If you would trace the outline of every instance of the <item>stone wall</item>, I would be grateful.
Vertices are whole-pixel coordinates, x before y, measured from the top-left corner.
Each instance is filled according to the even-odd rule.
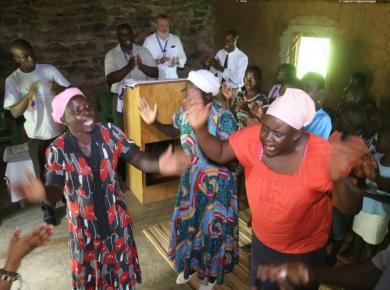
[[[200,67],[200,60],[205,53],[214,50],[214,13],[212,1],[206,0],[191,1],[185,0],[61,0],[2,0],[0,10],[0,46],[2,71],[0,76],[2,79],[14,70],[14,63],[7,61],[8,46],[11,41],[17,38],[24,38],[30,41],[34,47],[39,61],[51,63],[57,66],[72,83],[90,92],[104,84],[104,72],[103,65],[105,53],[116,44],[115,30],[118,23],[129,22],[137,36],[137,42],[142,44],[144,37],[153,31],[151,23],[154,16],[160,13],[165,13],[171,16],[171,32],[180,36],[189,60],[183,75],[190,67]]]
[[[93,91],[105,85],[103,64],[105,53],[116,45],[116,27],[119,23],[126,22],[130,24],[137,35],[136,39],[138,43],[142,44],[144,37],[153,32],[151,23],[154,16],[160,13],[171,15],[171,32],[180,36],[188,58],[186,68],[178,73],[184,77],[190,68],[200,68],[202,56],[207,53],[214,52],[214,16],[213,1],[205,0],[190,1],[186,0],[39,0],[0,0],[0,104],[2,107],[4,94],[4,80],[16,67],[10,57],[8,50],[9,45],[15,38],[24,38],[30,41],[35,49],[38,61],[54,64],[72,84],[81,88],[93,99]],[[0,208],[8,205],[9,199],[7,195],[3,178],[0,178]],[[0,161],[0,176],[4,176],[5,164]],[[24,134],[22,118],[19,118],[20,132]],[[2,157],[5,144],[0,144],[0,159]],[[6,121],[11,122],[12,118],[6,111],[8,117]]]

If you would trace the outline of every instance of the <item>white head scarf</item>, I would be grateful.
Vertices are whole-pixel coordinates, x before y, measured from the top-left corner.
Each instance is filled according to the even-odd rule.
[[[214,76],[210,71],[202,69],[203,70],[191,71],[188,76],[188,80],[192,82],[193,84],[204,92],[206,93],[210,93],[214,96],[218,95],[220,88],[220,83],[217,77]]]
[[[314,118],[316,111],[315,104],[310,96],[304,91],[299,89],[287,88],[283,95],[275,99],[269,107],[266,113],[267,115],[271,115],[281,120],[297,130],[299,130],[306,126],[310,124]]]

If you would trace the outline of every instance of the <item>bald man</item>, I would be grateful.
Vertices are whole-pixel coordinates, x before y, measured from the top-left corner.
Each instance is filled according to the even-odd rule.
[[[28,145],[29,151],[34,167],[35,174],[43,180],[45,159],[45,151],[49,144],[59,135],[63,132],[64,128],[60,125],[54,122],[51,116],[51,102],[55,94],[52,89],[60,87],[68,87],[70,84],[63,76],[53,65],[36,63],[34,50],[29,42],[23,39],[17,39],[11,43],[10,49],[14,61],[18,64],[18,68],[11,74],[7,78],[5,84],[4,109],[9,110],[14,118],[19,118],[22,114],[25,119],[24,127],[28,138]],[[56,222],[53,212],[53,205],[45,204],[42,207],[45,222],[49,224],[55,224]]]

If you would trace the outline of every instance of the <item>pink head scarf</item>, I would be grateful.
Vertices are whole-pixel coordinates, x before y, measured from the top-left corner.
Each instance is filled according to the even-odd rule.
[[[78,95],[85,96],[78,88],[72,87],[74,88],[68,88],[64,90],[64,91],[57,95],[56,95],[52,101],[52,117],[54,121],[58,123],[62,123],[61,118],[63,117],[65,109],[67,105],[71,98]]]
[[[314,102],[308,94],[302,90],[299,89],[287,88],[284,94],[276,99],[272,103],[269,107],[266,113],[267,115],[271,115],[281,120],[297,130],[299,130],[311,123],[315,115],[316,111]]]

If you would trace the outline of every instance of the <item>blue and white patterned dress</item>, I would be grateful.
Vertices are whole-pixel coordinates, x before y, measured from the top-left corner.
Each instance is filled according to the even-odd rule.
[[[182,175],[176,198],[176,202],[172,220],[172,229],[170,239],[168,257],[175,261],[176,271],[188,273],[196,270],[198,278],[207,282],[211,278],[216,278],[218,285],[223,282],[225,272],[230,272],[238,261],[238,216],[237,187],[235,174],[225,167],[214,164],[206,158],[200,148],[195,134],[188,122],[185,111],[181,108],[177,112],[174,118],[174,126],[180,130],[181,143],[184,151],[192,157],[192,166]],[[213,102],[208,121],[208,129],[211,134],[222,140],[227,140],[229,135],[237,130],[237,124],[231,112],[225,110],[217,103]]]

